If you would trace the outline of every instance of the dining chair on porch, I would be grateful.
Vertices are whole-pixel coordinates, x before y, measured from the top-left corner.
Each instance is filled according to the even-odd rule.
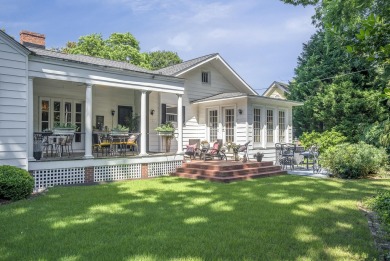
[[[97,157],[99,157],[99,153],[100,151],[103,157],[103,150],[104,150],[107,157],[109,150],[110,152],[111,143],[110,141],[106,139],[102,141],[102,140],[99,134],[95,133],[92,134],[93,142],[93,152],[94,150],[97,154]]]
[[[138,141],[140,134],[141,133],[134,133],[129,136],[129,137],[125,142],[125,152],[129,147],[129,151],[133,151],[133,156],[135,153],[136,150],[137,154],[139,153],[138,146]]]

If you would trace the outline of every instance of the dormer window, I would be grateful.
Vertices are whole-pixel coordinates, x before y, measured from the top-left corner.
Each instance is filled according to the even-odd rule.
[[[210,72],[202,72],[202,78],[201,76],[202,82],[202,83],[206,84],[210,84],[210,79],[211,81],[210,76]]]

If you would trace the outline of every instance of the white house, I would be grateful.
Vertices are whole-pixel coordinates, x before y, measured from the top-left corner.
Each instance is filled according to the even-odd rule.
[[[276,81],[274,81],[266,90],[263,94],[263,96],[274,98],[283,99],[287,99],[286,96],[286,94],[290,94],[289,86],[288,84]]]
[[[20,43],[0,30],[0,164],[17,166],[29,170],[35,178],[37,187],[59,184],[78,183],[115,179],[150,177],[166,173],[182,163],[183,151],[190,138],[211,140],[220,139],[241,144],[251,140],[250,150],[273,150],[275,142],[292,142],[292,107],[302,105],[297,102],[260,96],[227,64],[218,53],[204,56],[156,71],[149,71],[125,62],[120,62],[81,55],[66,54],[45,49],[45,35],[22,31],[20,35]],[[140,115],[140,130],[139,155],[131,157],[99,158],[92,152],[92,139],[93,127],[99,124],[110,129],[122,121],[124,115],[129,113]],[[33,156],[34,133],[53,127],[54,122],[68,122],[80,127],[73,141],[73,149],[82,155],[77,159],[57,158],[49,160],[35,160]],[[162,151],[162,141],[154,130],[163,121],[173,121],[177,127],[170,154],[161,154],[149,153]]]

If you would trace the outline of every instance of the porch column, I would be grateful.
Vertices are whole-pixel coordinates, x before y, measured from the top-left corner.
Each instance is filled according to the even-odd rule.
[[[177,114],[178,132],[178,146],[177,153],[179,154],[183,152],[183,115],[182,96],[181,94],[176,95],[178,96]]]
[[[146,109],[147,103],[147,92],[145,91],[141,91],[141,115],[140,128],[141,132],[140,153],[141,156],[147,155],[146,150],[147,122],[147,107]]]
[[[84,158],[88,159],[89,158],[94,158],[92,154],[92,85],[87,83],[86,87],[86,91],[85,112],[85,153]]]
[[[27,105],[28,103],[27,110],[27,149],[28,161],[35,161],[34,156],[33,158],[34,144],[34,140],[33,113],[33,107],[34,109],[33,102],[34,102],[33,97],[33,77],[29,77],[28,80],[28,100]]]

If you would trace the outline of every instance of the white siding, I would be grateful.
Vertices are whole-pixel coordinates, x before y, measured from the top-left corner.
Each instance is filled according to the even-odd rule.
[[[8,44],[0,37],[0,165],[12,165],[27,169],[27,120],[27,61],[27,57],[12,46]]]
[[[209,97],[217,94],[231,92],[238,92],[238,89],[234,87],[231,83],[227,81],[225,77],[220,73],[211,65],[207,63],[207,65],[202,66],[191,71],[181,76],[181,77],[185,77],[186,81],[185,82],[185,88],[187,95],[189,101],[192,101],[200,99]],[[210,75],[211,83],[209,84],[202,84],[201,79],[201,75],[202,71],[209,71]]]

